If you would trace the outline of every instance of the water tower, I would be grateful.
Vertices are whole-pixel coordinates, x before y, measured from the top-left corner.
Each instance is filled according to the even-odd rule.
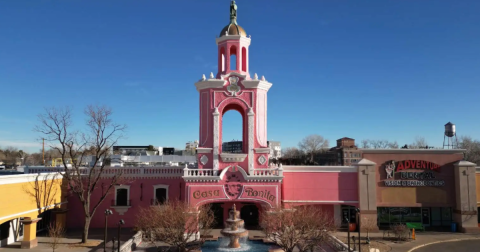
[[[444,138],[443,147],[445,149],[457,149],[458,147],[458,143],[456,135],[456,128],[454,123],[448,122],[445,126]]]

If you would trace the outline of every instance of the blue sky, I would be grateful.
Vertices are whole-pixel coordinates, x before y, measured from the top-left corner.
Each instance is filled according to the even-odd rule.
[[[282,141],[283,147],[294,146],[307,134],[319,134],[332,141],[345,136],[357,139],[386,139],[404,144],[412,142],[416,136],[424,136],[431,145],[442,146],[443,125],[450,120],[457,125],[458,134],[479,138],[480,78],[480,14],[480,1],[453,1],[449,0],[399,1],[372,0],[368,1],[292,1],[288,0],[268,1],[238,0],[238,22],[252,38],[250,49],[250,71],[274,83],[268,95],[268,139]],[[229,21],[229,0],[187,1],[112,1],[59,1],[19,1],[0,1],[0,80],[2,109],[0,113],[0,147],[11,145],[35,152],[42,147],[37,140],[40,136],[32,130],[43,107],[58,106],[74,106],[77,126],[83,123],[82,111],[87,104],[103,104],[114,108],[116,121],[128,124],[128,138],[119,143],[127,145],[149,145],[183,147],[185,142],[198,139],[198,94],[193,84],[204,74],[216,71],[217,59],[215,37]],[[229,111],[225,116],[225,140],[241,139],[240,115]]]

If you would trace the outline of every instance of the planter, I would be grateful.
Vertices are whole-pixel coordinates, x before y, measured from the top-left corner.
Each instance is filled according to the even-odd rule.
[[[354,232],[356,229],[356,223],[349,223],[349,227],[348,227],[350,232]]]

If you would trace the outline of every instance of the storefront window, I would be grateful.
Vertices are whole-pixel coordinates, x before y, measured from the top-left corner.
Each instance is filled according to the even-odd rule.
[[[378,218],[378,222],[380,226],[388,226],[393,224],[400,223],[415,222],[422,223],[427,226],[449,226],[452,221],[452,217],[451,208],[447,207],[443,208],[432,208],[410,207],[379,207],[377,210]],[[422,209],[425,215],[422,219]],[[479,218],[479,224],[480,222],[480,216]]]

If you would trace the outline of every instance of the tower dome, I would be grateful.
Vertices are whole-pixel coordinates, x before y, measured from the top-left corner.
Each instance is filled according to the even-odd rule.
[[[245,37],[246,37],[246,33],[244,29],[240,26],[238,25],[236,20],[237,18],[237,6],[235,3],[235,1],[231,1],[230,10],[230,24],[224,27],[220,33],[220,37],[228,35],[230,36],[233,35],[239,35]]]

